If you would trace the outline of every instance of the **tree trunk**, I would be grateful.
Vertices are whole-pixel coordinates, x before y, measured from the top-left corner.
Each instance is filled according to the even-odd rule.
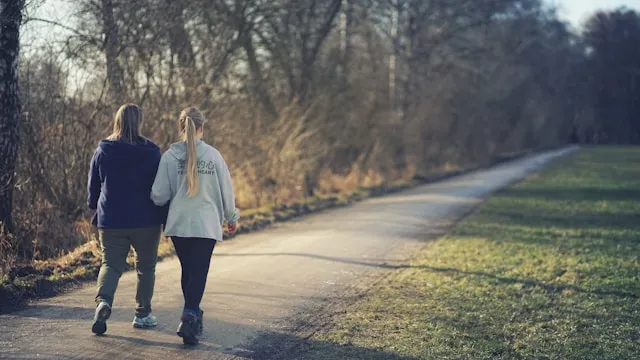
[[[313,30],[311,21],[316,15],[314,11],[314,7],[310,7],[306,26],[300,35],[301,39],[300,48],[301,57],[299,66],[300,76],[299,86],[295,91],[296,96],[301,104],[305,103],[309,97],[314,76],[314,69],[320,49],[332,30],[335,19],[341,10],[344,0],[333,0],[327,5],[329,6],[322,18],[322,22],[317,30]],[[311,3],[315,6],[315,1]]]
[[[394,112],[397,108],[396,97],[396,92],[397,58],[399,38],[398,37],[398,25],[400,14],[400,5],[398,5],[396,1],[392,10],[391,17],[391,32],[392,48],[389,60],[389,83],[388,87],[389,95],[389,102],[391,107]]]
[[[262,72],[258,61],[256,52],[251,39],[251,33],[241,35],[247,37],[243,39],[243,45],[247,58],[253,84],[253,92],[258,98],[268,115],[273,118],[277,118],[278,114],[277,110],[270,97],[265,85],[265,83],[262,77]]]
[[[114,12],[115,8],[113,0],[102,0],[102,8],[101,8],[103,24],[103,32],[105,36],[105,41],[104,48],[107,64],[107,76],[111,98],[119,107],[125,97],[124,90],[124,73],[118,59],[119,47],[118,29],[115,20]]]
[[[21,107],[18,83],[19,37],[19,29],[22,18],[21,12],[24,5],[24,0],[0,0],[0,221],[1,231],[5,233],[11,233],[15,230],[12,218],[12,200],[15,181],[15,171],[19,146]]]
[[[196,61],[195,60],[195,55],[191,40],[185,24],[184,11],[184,2],[172,0],[167,0],[168,17],[167,24],[168,38],[171,52],[177,57],[181,77],[186,89],[186,98],[189,99],[192,94],[192,88],[197,85],[194,75]]]
[[[342,0],[342,8],[340,16],[340,53],[339,70],[339,74],[342,80],[346,79],[347,65],[347,48],[349,41],[349,33],[348,21],[350,1],[348,0]]]

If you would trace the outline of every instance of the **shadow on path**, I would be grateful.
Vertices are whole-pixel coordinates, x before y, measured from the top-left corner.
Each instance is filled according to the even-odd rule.
[[[397,354],[390,352],[367,348],[360,347],[350,344],[340,344],[324,341],[319,341],[287,334],[270,332],[265,332],[256,337],[248,347],[251,352],[251,359],[272,360],[279,360],[283,359],[292,360],[332,360],[336,359],[381,360],[417,360],[417,358]]]
[[[30,359],[34,358],[57,359],[79,358],[86,359],[126,359],[130,358],[159,359],[238,359],[321,359],[414,360],[414,358],[402,356],[389,352],[350,345],[309,339],[291,332],[281,332],[215,319],[205,320],[205,335],[198,346],[185,346],[175,334],[173,326],[164,326],[149,330],[133,330],[124,325],[116,326],[104,335],[96,336],[90,333],[90,320],[83,319],[91,314],[91,309],[69,306],[45,306],[35,305],[24,311],[13,314],[5,320],[12,322],[24,317],[31,318],[27,323],[22,322],[21,327],[13,327],[8,323],[2,323],[8,328],[1,329],[8,332],[9,337],[17,337],[21,345],[2,353],[1,359]],[[32,337],[26,329],[31,326],[37,326],[44,319],[53,319],[58,320],[49,326],[51,330],[58,329],[56,341],[52,343],[41,337]],[[237,344],[238,338],[228,335],[233,332],[254,333],[257,329],[257,335],[244,344]]]
[[[566,284],[550,284],[536,280],[524,278],[508,277],[502,277],[489,273],[477,271],[466,271],[453,268],[445,268],[433,267],[425,265],[397,264],[392,264],[393,260],[389,259],[372,259],[365,261],[359,259],[335,257],[300,253],[259,253],[257,254],[221,254],[216,256],[239,257],[282,256],[293,256],[304,257],[327,261],[345,263],[377,268],[394,270],[403,269],[426,269],[434,272],[447,273],[452,273],[464,275],[486,277],[496,280],[501,283],[510,284],[520,284],[530,287],[539,287],[548,292],[561,292],[565,290],[570,290],[578,292],[604,296],[614,296],[626,298],[639,298],[640,294],[622,291],[610,291],[601,289],[589,290],[577,286]]]

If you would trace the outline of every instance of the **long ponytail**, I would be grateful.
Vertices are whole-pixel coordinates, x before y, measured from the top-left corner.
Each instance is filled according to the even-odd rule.
[[[195,138],[196,134],[196,130],[195,125],[192,119],[188,117],[185,131],[186,153],[186,176],[188,188],[187,193],[189,197],[193,197],[198,193],[199,185],[199,180],[197,164],[197,158]]]
[[[196,139],[197,130],[201,128],[204,121],[204,118],[202,114],[197,108],[192,107],[183,110],[180,116],[179,123],[182,135],[182,139],[186,145],[186,153],[185,164],[187,187],[187,194],[190,198],[198,194],[199,188],[199,179],[197,162]]]

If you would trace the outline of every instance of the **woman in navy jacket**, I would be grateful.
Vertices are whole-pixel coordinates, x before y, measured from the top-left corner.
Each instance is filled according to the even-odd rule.
[[[92,158],[88,179],[88,207],[97,211],[92,223],[99,228],[99,238],[102,250],[102,265],[98,277],[96,302],[97,304],[92,331],[99,335],[107,331],[106,320],[110,317],[115,293],[119,279],[126,266],[126,261],[131,245],[137,254],[135,263],[138,277],[136,297],[137,306],[133,323],[135,328],[149,328],[157,325],[157,321],[151,313],[151,301],[154,289],[157,254],[162,225],[166,219],[166,208],[155,206],[149,196],[156,174],[161,156],[160,148],[151,141],[140,134],[140,127],[143,117],[142,109],[136,105],[127,104],[120,107],[114,119],[113,133],[106,139],[101,141]]]

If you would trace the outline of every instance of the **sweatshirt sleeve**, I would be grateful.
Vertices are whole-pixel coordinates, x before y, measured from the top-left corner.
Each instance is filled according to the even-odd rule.
[[[161,158],[154,182],[152,186],[151,195],[151,199],[155,205],[159,206],[163,206],[167,204],[170,200],[172,196],[171,189],[169,167],[167,156],[163,155]]]
[[[227,222],[234,225],[239,219],[239,212],[235,205],[235,196],[230,172],[222,156],[219,156],[218,169],[216,172],[221,189],[224,217]]]
[[[92,158],[88,175],[88,183],[87,187],[88,191],[88,198],[87,203],[88,207],[92,210],[97,210],[98,200],[100,196],[101,188],[101,183],[99,167],[99,160],[100,154],[98,148],[94,153]]]

